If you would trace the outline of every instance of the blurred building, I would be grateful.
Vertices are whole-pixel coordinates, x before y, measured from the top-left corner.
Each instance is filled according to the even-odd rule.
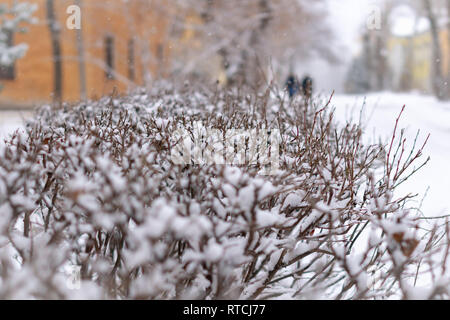
[[[28,26],[28,32],[11,35],[11,43],[26,43],[29,47],[25,57],[16,61],[15,65],[7,70],[0,70],[0,82],[3,87],[0,93],[0,106],[28,106],[53,100],[74,101],[86,98],[94,98],[109,94],[116,88],[117,92],[124,92],[136,85],[143,85],[154,77],[164,73],[170,45],[167,40],[169,31],[167,14],[159,10],[169,10],[170,6],[158,6],[158,1],[136,0],[132,1],[116,0],[26,0],[39,6],[35,15],[39,23]],[[78,5],[81,9],[81,29],[69,29],[66,24],[71,15],[67,10],[70,5]],[[2,0],[10,3],[14,0]]]
[[[433,58],[432,45],[432,36],[428,29],[424,29],[409,35],[398,35],[392,34],[387,41],[389,69],[391,74],[391,85],[392,89],[397,91],[416,90],[426,93],[432,93]],[[444,77],[448,74],[449,54],[448,32],[446,28],[441,28],[439,34],[441,46],[442,63],[441,66]]]
[[[445,96],[448,87],[446,83],[450,77],[450,60],[448,24],[445,16],[436,18],[436,36],[439,40],[440,59],[433,50],[434,46],[433,35],[430,23],[429,17],[422,16],[407,5],[398,6],[398,11],[390,14],[386,14],[386,21],[382,23],[383,29],[366,29],[362,35],[361,44],[362,49],[359,55],[354,58],[347,76],[346,91],[350,93],[361,93],[386,90],[403,92],[415,90],[427,94],[437,94],[438,89],[442,91],[442,95]]]

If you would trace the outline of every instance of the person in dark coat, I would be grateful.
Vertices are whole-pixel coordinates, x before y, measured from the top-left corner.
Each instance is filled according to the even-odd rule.
[[[292,74],[290,74],[287,79],[286,82],[286,87],[290,98],[292,99],[295,95],[299,93],[300,89],[300,86],[298,81],[296,77]]]
[[[312,96],[313,90],[313,81],[311,77],[307,75],[307,76],[304,77],[302,83],[302,91],[303,95],[307,98],[309,98]]]

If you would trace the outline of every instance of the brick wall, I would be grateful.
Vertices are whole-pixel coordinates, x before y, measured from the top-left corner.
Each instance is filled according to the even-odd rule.
[[[85,57],[86,83],[87,94],[90,99],[111,93],[115,86],[121,94],[135,84],[142,85],[144,76],[142,69],[147,69],[153,77],[163,72],[166,64],[168,22],[167,17],[146,1],[100,0],[82,0],[82,32]],[[0,104],[29,105],[51,101],[54,87],[54,67],[50,34],[46,16],[46,0],[27,0],[38,5],[38,10],[35,15],[39,20],[37,24],[30,26],[26,34],[15,34],[14,43],[27,43],[29,47],[26,56],[16,62],[14,80],[0,80],[3,89],[0,93]],[[75,4],[76,0],[54,0],[55,11],[61,28],[60,41],[62,50],[63,80],[63,101],[78,101],[81,96],[80,84],[79,59],[77,47],[77,30],[66,29],[66,22],[69,15],[66,11],[68,6]],[[112,56],[114,68],[114,79],[108,79],[106,69],[106,37],[112,38]],[[130,79],[130,63],[134,59],[134,79]],[[134,53],[132,59],[129,53]]]

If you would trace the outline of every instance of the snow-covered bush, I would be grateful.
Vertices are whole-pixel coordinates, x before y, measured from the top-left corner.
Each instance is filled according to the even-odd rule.
[[[408,298],[430,298],[446,293],[445,268],[436,270],[435,265],[446,266],[441,261],[440,239],[447,239],[448,233],[430,225],[414,211],[404,208],[405,198],[394,198],[394,187],[409,175],[411,162],[420,156],[421,149],[406,156],[403,141],[396,152],[397,137],[391,146],[362,146],[360,127],[351,124],[337,126],[328,102],[318,100],[307,103],[300,99],[290,102],[274,97],[269,91],[254,95],[223,91],[191,90],[186,87],[177,89],[156,86],[151,92],[141,91],[126,97],[113,97],[56,110],[49,107],[41,108],[24,133],[16,132],[0,152],[0,298],[27,298],[186,299],[218,299],[329,298],[333,299]],[[279,168],[267,176],[260,164],[238,165],[188,162],[174,163],[172,154],[181,140],[175,132],[185,129],[201,150],[207,150],[210,142],[197,123],[225,134],[232,129],[280,130]],[[427,290],[414,289],[415,280],[425,278],[431,273]],[[67,281],[79,272],[80,281]]]

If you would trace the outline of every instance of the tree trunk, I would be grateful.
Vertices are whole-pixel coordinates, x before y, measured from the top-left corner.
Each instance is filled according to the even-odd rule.
[[[62,100],[62,90],[63,86],[62,69],[62,55],[60,39],[60,27],[56,17],[54,5],[54,0],[46,0],[47,12],[47,17],[51,40],[53,54],[54,72],[54,101],[60,103]]]
[[[86,79],[85,58],[85,54],[83,34],[82,29],[77,29],[76,34],[77,49],[78,57],[79,78],[80,90],[80,98],[84,101],[87,97]],[[75,4],[81,8],[82,8],[83,5],[82,0],[76,0]]]
[[[447,0],[447,78],[446,82],[447,92],[447,97],[450,98],[450,0]]]
[[[375,46],[376,50],[375,54],[376,58],[376,90],[381,91],[385,89],[386,62],[385,53],[386,44],[384,38],[383,40],[384,35],[378,34],[376,36],[376,42]]]
[[[262,16],[258,28],[252,30],[249,41],[250,41],[249,46],[251,52],[243,50],[242,54],[241,73],[241,77],[244,83],[250,84],[257,87],[261,84],[260,70],[260,66],[264,64],[259,60],[265,58],[260,54],[264,52],[262,47],[261,40],[270,23],[271,17],[271,8],[268,0],[259,0],[258,7],[259,5],[259,11]]]
[[[137,40],[139,48],[141,53],[142,71],[142,79],[144,87],[149,87],[152,82],[152,75],[150,71],[150,68],[152,60],[152,54],[150,44],[150,31],[146,29],[142,28],[141,23],[145,20],[147,15],[150,11],[155,5],[153,1],[145,1],[140,3],[142,9],[139,13],[139,29],[136,35]]]
[[[372,91],[376,89],[374,78],[375,72],[376,71],[374,65],[375,65],[374,60],[375,62],[374,55],[373,42],[371,38],[371,34],[372,33],[368,32],[364,35],[363,44],[364,56],[363,54],[364,59],[363,63],[364,65],[364,69],[367,70],[367,77],[368,91]]]
[[[442,69],[442,54],[439,36],[439,27],[437,23],[437,20],[432,10],[430,0],[424,0],[424,5],[428,19],[430,23],[430,27],[432,39],[432,59],[431,63],[432,67],[432,85],[433,91],[436,97],[441,100],[445,99],[444,86],[444,79]]]

